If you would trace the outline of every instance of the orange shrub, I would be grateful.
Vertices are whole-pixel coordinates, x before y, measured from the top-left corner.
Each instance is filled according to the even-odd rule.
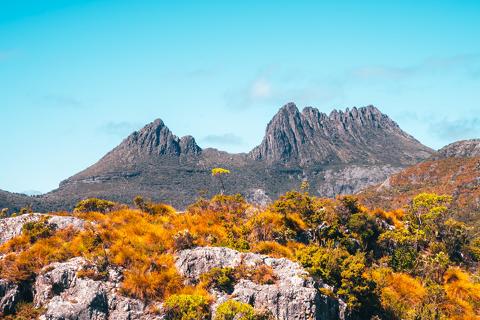
[[[252,245],[251,251],[257,253],[263,254],[278,258],[282,258],[283,257],[288,258],[292,258],[292,251],[288,248],[287,247],[282,245],[277,242],[271,241],[262,241],[256,243]]]

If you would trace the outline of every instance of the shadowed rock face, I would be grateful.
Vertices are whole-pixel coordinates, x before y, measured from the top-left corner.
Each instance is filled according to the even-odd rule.
[[[139,131],[133,133],[95,164],[81,172],[61,182],[58,189],[44,195],[32,197],[0,191],[0,208],[7,207],[12,211],[29,204],[36,210],[69,210],[80,200],[91,196],[128,203],[137,195],[169,203],[181,209],[194,201],[205,190],[209,196],[219,192],[220,186],[210,173],[211,168],[220,166],[230,169],[231,173],[225,180],[227,193],[247,193],[253,190],[262,195],[261,205],[283,193],[299,186],[301,182],[308,180],[311,194],[330,197],[344,193],[354,193],[369,185],[383,181],[391,174],[431,156],[433,151],[400,129],[396,123],[373,106],[334,111],[327,115],[310,106],[300,111],[291,102],[280,109],[268,125],[263,142],[249,153],[232,154],[214,149],[200,149],[192,136],[176,137],[161,120],[156,120]]]

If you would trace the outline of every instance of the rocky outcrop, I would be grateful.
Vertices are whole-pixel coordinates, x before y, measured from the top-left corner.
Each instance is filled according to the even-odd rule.
[[[257,189],[251,189],[246,191],[244,195],[247,202],[256,206],[257,207],[262,208],[266,208],[272,201],[272,199],[266,195],[265,190],[259,188]]]
[[[162,304],[156,303],[149,305],[144,301],[124,296],[121,291],[121,284],[123,277],[121,268],[113,266],[101,270],[95,265],[80,257],[63,262],[56,262],[46,266],[38,273],[33,284],[18,284],[0,279],[0,314],[12,313],[18,303],[24,301],[33,301],[34,307],[43,309],[42,320],[159,320],[164,318],[160,311]],[[228,248],[214,247],[199,247],[178,252],[176,262],[177,270],[184,276],[186,284],[196,284],[202,275],[213,268],[238,267],[253,268],[269,266],[274,274],[275,283],[259,284],[248,278],[238,280],[231,292],[225,292],[212,289],[211,293],[215,300],[211,307],[213,315],[218,305],[229,299],[233,299],[250,304],[258,310],[266,311],[279,320],[344,319],[345,304],[341,301],[321,294],[319,288],[333,289],[319,280],[314,281],[300,265],[284,258],[278,259],[251,253],[242,253]]]
[[[325,170],[324,175],[324,183],[317,184],[317,193],[322,196],[327,197],[334,197],[340,194],[353,194],[365,188],[376,184],[385,178],[401,170],[402,168],[389,165],[379,166],[362,166],[352,165],[338,170],[330,169]]]
[[[207,272],[213,268],[237,267],[242,264],[249,267],[263,265],[271,267],[277,279],[275,284],[258,284],[247,279],[243,279],[235,284],[233,292],[229,294],[216,291],[211,292],[217,299],[216,305],[230,298],[253,305],[255,309],[268,311],[277,319],[284,320],[297,319],[301,320],[314,319],[337,319],[342,318],[342,302],[320,294],[318,288],[329,288],[326,284],[315,282],[300,265],[284,258],[277,259],[262,255],[250,253],[242,253],[228,248],[218,247],[200,247],[179,252],[176,262],[177,268],[182,275],[186,277],[188,283],[196,283],[202,274]]]
[[[24,293],[20,285],[4,279],[0,279],[0,316],[3,314],[8,314],[14,311],[17,304],[22,301]]]
[[[119,285],[122,278],[120,270],[112,269],[107,270],[107,278],[103,280],[95,280],[85,277],[80,277],[78,272],[86,267],[95,268],[82,258],[75,258],[63,263],[54,263],[44,268],[42,272],[37,277],[34,287],[34,305],[46,309],[42,319],[47,320],[85,320],[89,319],[102,320],[126,320],[141,319],[146,320],[158,318],[154,315],[148,314],[145,310],[145,305],[142,301],[126,297],[119,293]]]
[[[21,234],[23,225],[28,222],[38,221],[43,217],[47,217],[47,223],[52,226],[56,229],[63,229],[69,226],[71,226],[76,229],[82,229],[84,226],[84,221],[75,217],[69,216],[65,216],[49,215],[38,213],[33,213],[29,214],[25,214],[14,217],[0,219],[0,244],[4,243],[12,238]]]
[[[451,158],[452,157],[457,158],[480,157],[480,139],[473,139],[469,140],[464,140],[455,142],[444,147],[439,150],[432,158],[433,159]]]

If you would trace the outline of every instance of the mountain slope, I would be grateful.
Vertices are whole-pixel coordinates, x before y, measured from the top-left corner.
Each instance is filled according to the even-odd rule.
[[[232,154],[214,149],[201,149],[190,135],[180,138],[174,135],[162,121],[158,119],[132,134],[95,164],[81,172],[61,182],[59,189],[38,197],[43,206],[57,210],[71,208],[78,200],[88,197],[99,197],[128,203],[138,194],[154,200],[168,202],[180,208],[191,202],[201,193],[213,194],[219,191],[218,181],[212,178],[210,172],[212,167],[220,166],[230,169],[232,173],[226,179],[226,191],[230,193],[243,193],[248,197],[253,194],[273,198],[286,191],[299,186],[302,181],[308,180],[311,194],[326,196],[355,192],[366,186],[382,181],[391,174],[427,158],[434,152],[400,129],[396,123],[373,106],[336,111],[328,115],[308,106],[301,113],[292,102],[280,109],[267,126],[266,133],[261,144],[248,153]]]
[[[451,195],[453,199],[452,206],[458,218],[480,225],[480,139],[455,142],[441,149],[429,160],[407,168],[400,172],[393,175],[380,185],[368,189],[360,193],[361,200],[371,207],[383,207],[389,209],[401,207],[407,204],[417,194],[423,192],[431,192]]]

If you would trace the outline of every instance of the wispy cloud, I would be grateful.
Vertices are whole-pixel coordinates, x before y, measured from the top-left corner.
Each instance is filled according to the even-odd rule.
[[[207,144],[219,145],[226,146],[233,145],[238,146],[243,144],[243,139],[240,137],[232,133],[224,133],[226,134],[222,134],[216,135],[217,134],[208,135],[201,139],[201,141]]]
[[[255,81],[251,84],[250,91],[250,98],[253,99],[265,99],[271,97],[272,93],[272,84],[266,78],[262,77],[261,78],[255,79]]]
[[[225,95],[227,105],[235,109],[244,109],[263,104],[274,105],[279,105],[291,101],[295,101],[299,103],[322,103],[330,101],[343,96],[343,88],[340,82],[329,79],[323,80],[315,79],[307,74],[290,72],[276,68],[271,67],[264,71],[259,73],[240,90],[227,92]]]
[[[45,107],[56,108],[78,108],[83,107],[83,105],[81,101],[76,98],[72,96],[59,94],[46,94],[48,95],[41,96],[40,99],[41,104]]]
[[[109,122],[105,124],[98,128],[100,132],[110,135],[118,137],[125,137],[127,136],[141,127],[141,124],[131,122],[124,121],[120,122]]]
[[[450,71],[464,71],[472,75],[471,68],[480,65],[480,53],[475,53],[473,54],[464,54],[447,57],[432,57],[424,60],[416,64],[405,66],[391,66],[379,65],[365,66],[353,69],[347,76],[352,76],[359,79],[368,80],[383,80],[387,79],[396,80],[422,75],[435,74]]]
[[[464,118],[452,120],[445,119],[431,123],[429,126],[431,132],[441,139],[450,141],[464,139],[476,138],[480,138],[480,117],[470,117],[468,118]]]

